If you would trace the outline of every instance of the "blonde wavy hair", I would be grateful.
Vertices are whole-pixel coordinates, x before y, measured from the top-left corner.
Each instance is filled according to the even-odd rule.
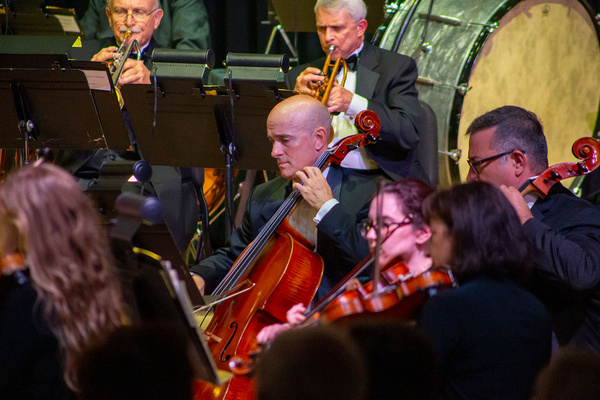
[[[67,384],[72,390],[77,390],[75,367],[76,358],[90,341],[98,340],[125,322],[120,285],[108,242],[90,198],[80,190],[74,178],[61,168],[50,164],[41,164],[24,167],[10,173],[0,187],[0,219],[9,232],[14,231],[18,232],[17,249],[2,249],[3,252],[18,251],[24,254],[33,285],[36,289],[46,322],[58,340],[65,365],[64,377]]]

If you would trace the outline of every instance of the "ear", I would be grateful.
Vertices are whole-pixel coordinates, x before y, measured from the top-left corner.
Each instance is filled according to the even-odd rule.
[[[523,152],[519,150],[515,150],[510,156],[509,160],[512,166],[514,171],[515,177],[520,177],[524,174],[530,174],[530,163],[528,157]]]
[[[159,9],[154,12],[154,30],[156,30],[160,24],[162,18],[164,14],[164,11],[161,9]]]
[[[422,245],[426,243],[430,240],[431,236],[431,231],[429,226],[428,225],[424,225],[423,227],[416,230],[415,235],[416,238],[415,241],[417,244]]]
[[[320,127],[316,128],[313,134],[315,137],[315,150],[319,152],[323,151],[327,146],[328,142],[329,134],[326,129],[325,127]]]
[[[105,8],[105,12],[107,16],[107,17],[111,23],[112,24],[110,9],[111,8],[107,7]]]
[[[363,36],[365,34],[368,24],[368,23],[366,19],[361,19],[357,24],[357,32],[359,36]]]

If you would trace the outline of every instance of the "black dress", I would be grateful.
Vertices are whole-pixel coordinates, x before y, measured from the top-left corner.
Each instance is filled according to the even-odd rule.
[[[64,399],[68,393],[62,376],[63,370],[60,359],[58,341],[45,324],[42,317],[42,306],[37,300],[37,294],[26,274],[21,271],[9,276],[0,276],[0,399]]]

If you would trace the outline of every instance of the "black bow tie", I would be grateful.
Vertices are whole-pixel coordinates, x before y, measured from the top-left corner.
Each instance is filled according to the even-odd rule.
[[[346,62],[347,66],[350,71],[355,71],[357,66],[358,58],[357,54],[354,54],[352,55],[346,59]]]

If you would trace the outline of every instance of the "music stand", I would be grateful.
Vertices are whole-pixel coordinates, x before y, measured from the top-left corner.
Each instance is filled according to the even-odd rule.
[[[78,36],[83,37],[84,33],[76,16],[75,10],[71,8],[66,8],[42,5],[40,1],[19,0],[10,2],[10,10],[0,9],[5,12],[6,16],[0,19],[0,25],[3,31],[7,31],[14,35],[44,35],[67,36]],[[8,26],[4,26],[5,21],[8,22]]]
[[[136,137],[144,158],[152,164],[185,167],[226,168],[226,193],[229,234],[233,228],[232,209],[233,200],[232,187],[234,166],[240,169],[274,170],[278,167],[270,154],[271,146],[266,136],[266,118],[273,106],[284,97],[290,96],[293,92],[278,88],[277,76],[264,77],[266,66],[246,67],[235,63],[227,68],[226,87],[205,86],[199,77],[178,77],[187,81],[187,85],[178,85],[166,77],[156,78],[163,83],[157,85],[159,91],[155,94],[152,85],[124,85],[122,92]],[[156,125],[153,130],[155,96],[157,103]],[[265,55],[259,55],[263,63]],[[275,56],[281,64],[281,56]],[[278,73],[280,69],[279,63],[276,68]],[[175,93],[168,90],[175,88]]]
[[[101,63],[83,62],[70,62],[65,54],[47,55],[0,54],[0,110],[0,148],[24,149],[26,155],[29,147],[72,150],[111,149],[125,149],[129,147],[129,140],[107,69]]]

